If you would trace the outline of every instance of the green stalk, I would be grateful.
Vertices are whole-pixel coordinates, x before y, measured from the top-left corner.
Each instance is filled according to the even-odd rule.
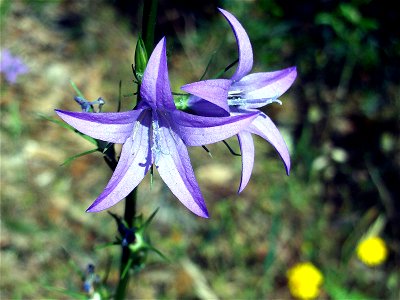
[[[130,271],[124,273],[123,275],[125,269],[129,262],[130,256],[130,249],[127,247],[122,247],[122,251],[120,265],[120,276],[118,284],[115,295],[115,300],[120,300],[125,299],[126,289],[127,289],[130,277]],[[125,198],[125,205],[124,220],[131,229],[133,226],[134,220],[136,213],[136,211],[137,187]]]
[[[144,0],[143,16],[142,23],[142,37],[143,37],[147,53],[151,55],[154,44],[154,36],[157,12],[158,0]],[[120,300],[125,299],[127,287],[128,287],[130,276],[130,272],[124,272],[124,271],[132,261],[130,260],[131,254],[129,247],[122,247],[120,266],[120,276],[115,295],[115,300]],[[125,206],[124,219],[129,228],[133,228],[136,212],[137,186],[125,199]],[[137,103],[140,101],[140,84],[138,86]]]
[[[144,4],[143,10],[142,29],[142,35],[145,44],[146,50],[149,56],[152,52],[154,44],[154,37],[156,21],[157,13],[158,0],[143,0]]]

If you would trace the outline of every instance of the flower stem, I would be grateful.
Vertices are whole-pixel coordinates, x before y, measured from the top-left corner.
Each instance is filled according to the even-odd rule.
[[[142,23],[142,36],[144,40],[147,53],[151,53],[154,46],[154,35],[156,22],[157,12],[158,0],[144,0],[143,16]],[[115,300],[125,299],[125,296],[130,277],[130,272],[124,272],[130,262],[131,254],[130,248],[126,246],[122,246],[122,251],[120,265],[120,276],[117,288],[115,294]],[[136,211],[137,187],[125,198],[125,206],[124,219],[128,227],[129,228],[133,228]],[[140,85],[138,85],[137,95],[137,104],[140,100]]]
[[[129,282],[130,276],[130,272],[125,272],[124,277],[123,275],[124,271],[128,265],[131,253],[129,247],[123,245],[122,249],[120,265],[120,276],[118,284],[115,295],[115,299],[117,300],[121,299],[125,299],[125,295],[127,287]],[[124,219],[130,229],[133,227],[134,220],[136,213],[136,211],[137,187],[125,198],[125,206]]]
[[[142,25],[142,37],[143,37],[147,53],[150,55],[153,49],[154,43],[154,35],[156,22],[157,12],[158,0],[144,0],[143,14]]]

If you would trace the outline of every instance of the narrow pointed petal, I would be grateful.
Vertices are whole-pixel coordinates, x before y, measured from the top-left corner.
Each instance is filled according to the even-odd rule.
[[[208,212],[205,203],[194,174],[187,149],[183,142],[172,130],[165,121],[160,128],[162,136],[161,142],[162,148],[155,160],[155,164],[161,177],[176,197],[190,210],[197,215],[204,218],[208,218]]]
[[[228,94],[229,89],[231,85],[231,80],[223,79],[215,79],[211,80],[208,80],[196,82],[185,85],[180,88],[189,93],[205,100],[221,108],[226,111],[226,115],[229,116],[229,108],[227,100]]]
[[[238,45],[239,59],[238,66],[234,74],[231,79],[234,81],[239,81],[243,77],[248,74],[251,70],[253,65],[253,53],[250,41],[248,36],[242,25],[239,22],[232,14],[225,10],[219,8],[219,11],[222,13],[229,23],[235,35],[236,40]]]
[[[114,143],[124,143],[126,139],[130,136],[136,120],[142,112],[142,110],[135,110],[117,113],[95,113],[75,112],[56,110],[55,111],[61,119],[79,131],[96,139]]]
[[[259,112],[252,112],[235,116],[225,117],[221,118],[217,117],[206,117],[196,116],[179,111],[175,111],[172,113],[175,129],[186,145],[191,146],[199,146],[218,142],[228,138],[236,134],[250,125],[253,120],[258,116]]]
[[[279,97],[288,90],[293,83],[297,75],[296,67],[292,67],[283,70],[271,72],[257,73],[250,74],[246,76],[239,82],[234,83],[231,88],[231,91],[238,91],[242,92],[244,100],[259,99],[266,99],[267,102],[270,99],[275,99]],[[251,106],[251,108],[261,107],[265,105],[260,102],[261,104],[257,106]]]
[[[254,162],[254,144],[253,139],[250,132],[242,131],[238,134],[238,138],[242,157],[242,171],[241,180],[239,188],[238,193],[241,193],[247,185],[250,179],[252,173]]]
[[[167,109],[175,110],[175,106],[172,95],[168,75],[166,49],[166,39],[162,38],[153,51],[150,57],[144,74],[140,91],[142,100],[147,102],[152,108]]]
[[[121,155],[117,166],[111,178],[103,192],[101,194],[87,210],[87,212],[98,212],[109,208],[127,196],[142,180],[148,171],[153,162],[153,160],[149,140],[149,126],[151,126],[151,113],[146,113],[146,114],[141,121],[140,125],[134,128],[132,136],[127,139],[122,148]]]
[[[260,136],[266,140],[276,149],[284,163],[287,175],[289,175],[290,171],[291,162],[290,161],[290,155],[286,144],[282,136],[279,131],[275,125],[269,117],[262,112],[253,122],[247,129],[249,131]]]

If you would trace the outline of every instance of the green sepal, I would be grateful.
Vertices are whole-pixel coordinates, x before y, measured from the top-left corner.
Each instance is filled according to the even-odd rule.
[[[188,95],[184,94],[186,95],[179,95],[174,98],[175,105],[178,110],[186,111],[189,107],[188,103],[189,97],[191,95],[186,94]]]

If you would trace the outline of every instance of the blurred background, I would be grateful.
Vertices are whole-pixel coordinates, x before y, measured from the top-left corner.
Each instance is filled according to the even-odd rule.
[[[291,152],[292,170],[289,178],[276,152],[266,141],[255,137],[256,157],[252,178],[244,193],[237,195],[241,169],[240,157],[232,156],[223,144],[210,145],[213,159],[201,148],[189,149],[199,184],[206,199],[211,218],[207,220],[196,217],[181,205],[156,174],[152,189],[147,176],[139,188],[138,211],[147,217],[159,206],[159,211],[149,232],[152,243],[172,261],[166,262],[155,254],[149,254],[147,267],[130,283],[131,298],[240,299],[290,298],[286,272],[298,262],[310,262],[318,268],[324,277],[319,298],[344,299],[399,299],[400,230],[399,173],[400,59],[399,11],[388,1],[355,0],[351,1],[203,1],[159,0],[156,41],[167,35],[170,79],[174,91],[179,92],[180,85],[199,80],[214,53],[208,78],[238,58],[235,40],[228,24],[216,8],[221,7],[233,13],[247,30],[254,49],[255,64],[252,72],[271,71],[297,65],[298,76],[294,84],[281,98],[283,105],[270,105],[263,108],[282,132]],[[0,9],[2,65],[1,82],[1,227],[0,298],[69,298],[62,290],[82,292],[82,282],[77,270],[84,270],[89,263],[94,264],[100,277],[107,275],[107,286],[114,287],[118,278],[119,248],[95,248],[114,239],[117,227],[108,213],[87,214],[85,210],[104,188],[111,174],[100,153],[87,155],[61,166],[67,158],[93,148],[87,141],[40,116],[55,117],[53,109],[81,110],[72,98],[76,95],[70,84],[72,79],[89,101],[102,96],[106,102],[103,111],[117,111],[120,79],[122,83],[122,110],[131,109],[134,97],[129,96],[135,89],[131,67],[137,38],[141,28],[142,2],[116,0],[77,1],[16,1],[2,0]],[[387,245],[389,256],[381,265],[372,268],[365,265],[354,255],[358,243],[367,235],[381,236]],[[124,206],[122,201],[110,210],[121,214]],[[14,76],[3,69],[12,60]],[[228,143],[238,152],[237,140],[233,137]],[[107,273],[110,263],[115,267]]]

